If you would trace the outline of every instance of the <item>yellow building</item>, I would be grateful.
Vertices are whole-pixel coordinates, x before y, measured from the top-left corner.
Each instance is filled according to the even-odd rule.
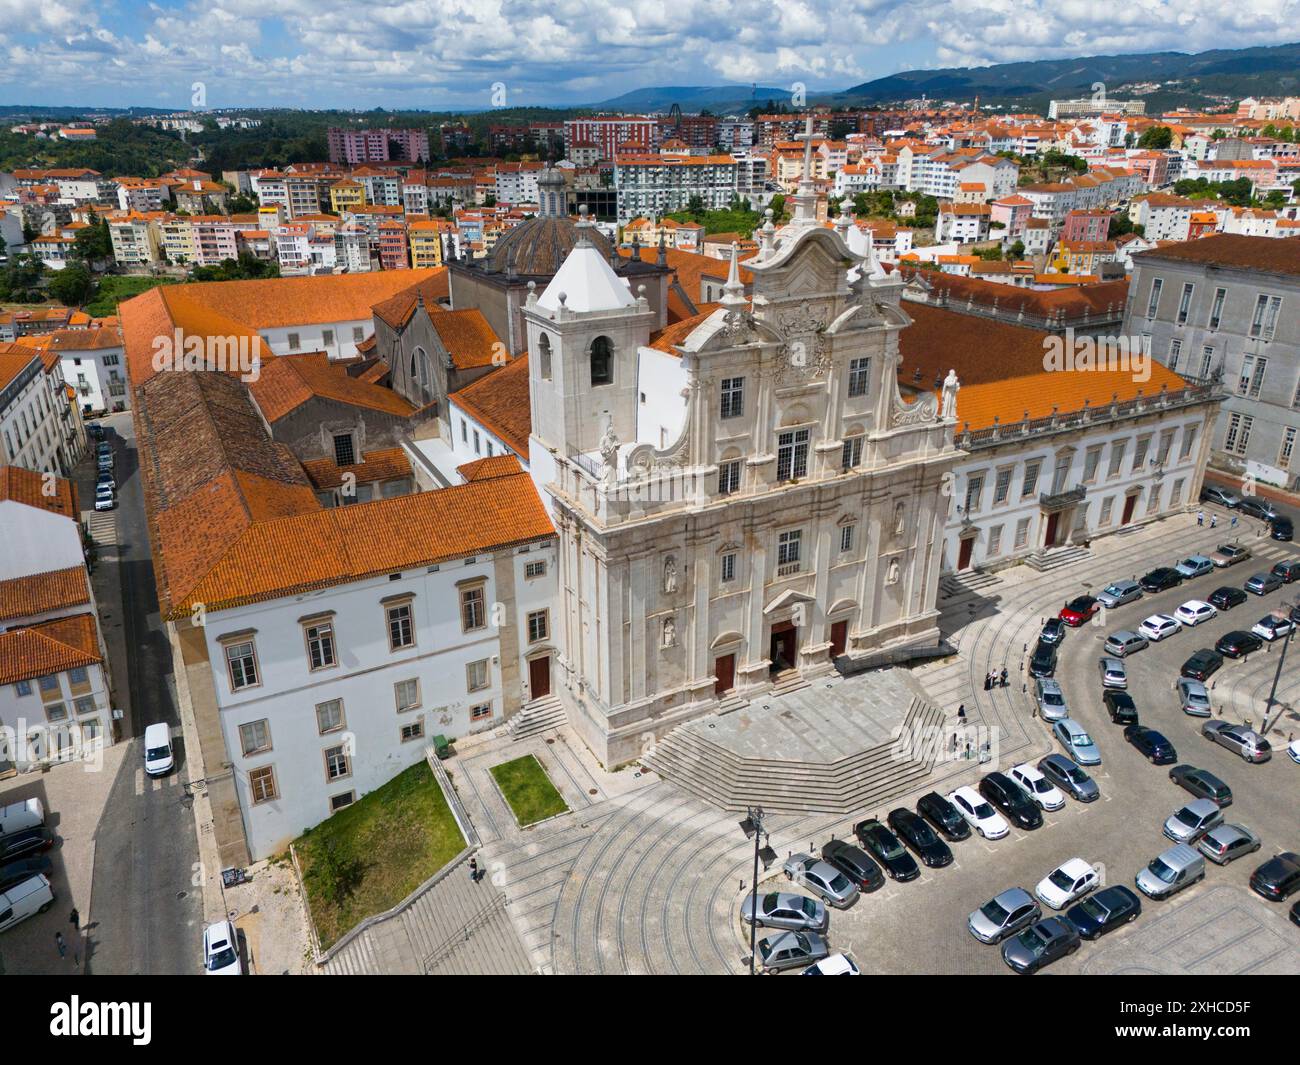
[[[344,210],[364,205],[366,201],[365,196],[365,185],[347,178],[331,184],[329,192],[332,213],[341,214]]]
[[[412,269],[443,266],[442,245],[442,234],[451,230],[450,223],[439,219],[431,219],[409,223],[408,234]]]
[[[196,245],[191,222],[188,217],[170,216],[161,222],[159,227],[161,232],[163,254],[171,263],[183,265],[193,263],[196,257]]]

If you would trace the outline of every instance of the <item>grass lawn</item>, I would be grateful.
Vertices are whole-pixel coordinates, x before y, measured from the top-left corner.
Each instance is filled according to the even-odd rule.
[[[177,278],[138,275],[107,275],[102,278],[92,299],[85,307],[85,311],[95,317],[111,316],[117,314],[117,306],[119,301],[131,298],[160,285],[177,283]]]
[[[490,771],[520,825],[526,826],[567,811],[568,807],[534,755],[529,755],[492,767]]]
[[[422,761],[307,832],[295,842],[310,907],[322,947],[326,949],[363,919],[391,908],[457,855],[467,844],[428,765]],[[352,882],[352,891],[340,901],[330,889],[337,878]]]

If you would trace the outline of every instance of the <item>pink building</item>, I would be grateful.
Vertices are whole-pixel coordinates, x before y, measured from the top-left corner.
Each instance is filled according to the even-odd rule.
[[[990,225],[1001,223],[1002,229],[991,228],[990,236],[1015,241],[1023,236],[1026,223],[1032,215],[1033,202],[1027,198],[1018,194],[1013,194],[993,201],[990,205]]]
[[[1102,242],[1108,238],[1111,212],[1103,210],[1073,210],[1066,215],[1060,236],[1061,241],[1073,243],[1078,242]]]
[[[427,132],[413,129],[374,129],[352,130],[331,127],[326,133],[330,161],[334,163],[359,164],[395,160],[417,162],[427,162],[430,158]]]
[[[658,145],[659,125],[656,119],[634,116],[609,116],[571,119],[564,122],[566,146],[587,142],[596,146],[601,160],[612,160],[619,154],[636,154],[649,151]]]

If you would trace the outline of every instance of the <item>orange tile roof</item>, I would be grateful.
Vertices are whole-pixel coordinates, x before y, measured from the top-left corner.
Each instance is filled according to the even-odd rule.
[[[651,335],[648,347],[669,354],[676,355],[675,346],[683,343],[696,328],[714,313],[721,304],[707,304],[697,313],[671,324]]]
[[[16,629],[0,634],[0,686],[101,663],[94,615],[81,614]]]
[[[402,418],[410,417],[416,410],[408,401],[392,390],[349,377],[343,366],[322,353],[310,353],[281,356],[264,361],[257,380],[249,383],[249,389],[255,402],[268,422],[275,422],[315,398],[381,412]]]
[[[79,521],[75,488],[71,482],[61,477],[53,477],[50,482],[54,488],[53,494],[46,494],[44,487],[46,482],[43,474],[14,466],[0,467],[0,503],[7,500],[25,504],[65,516],[75,521]]]
[[[330,489],[342,486],[345,472],[353,474],[358,483],[370,483],[410,476],[412,471],[408,458],[401,447],[364,452],[362,462],[342,468],[331,458],[304,460],[302,466],[314,487],[318,489]]]
[[[390,298],[375,304],[372,308],[373,316],[378,317],[396,329],[405,325],[422,297],[426,306],[432,310],[436,309],[439,301],[449,296],[449,277],[445,266],[422,271],[407,271],[408,285]],[[412,282],[411,277],[424,273],[429,276]]]
[[[508,356],[505,347],[480,310],[472,308],[468,309],[443,311],[431,315],[431,325],[448,351],[456,368],[461,369],[479,368],[496,364],[503,365]]]
[[[0,621],[61,610],[89,603],[90,599],[84,566],[73,567],[18,577],[0,582]]]
[[[36,345],[28,346],[19,343],[4,342],[0,344],[0,390],[6,387],[31,365],[33,360],[41,357],[41,353]]]
[[[510,454],[501,454],[473,460],[456,468],[466,482],[489,480],[500,477],[509,476],[521,472],[522,468],[517,458]]]
[[[503,367],[489,373],[449,396],[450,401],[463,409],[516,453],[526,458],[529,454],[529,437],[531,433],[531,413],[529,388],[528,357],[525,353]]]

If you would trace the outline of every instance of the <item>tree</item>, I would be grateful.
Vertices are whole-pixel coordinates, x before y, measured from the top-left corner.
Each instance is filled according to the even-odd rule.
[[[1134,232],[1134,225],[1126,211],[1117,211],[1110,216],[1107,238],[1113,240],[1121,236]]]
[[[47,290],[51,296],[68,306],[78,306],[88,301],[94,288],[93,278],[86,266],[79,262],[70,262],[61,270],[53,271],[47,282]]]
[[[1138,147],[1144,149],[1150,149],[1163,150],[1171,147],[1173,136],[1172,130],[1165,126],[1154,126],[1144,131],[1138,141]]]
[[[77,233],[71,254],[79,261],[89,264],[113,259],[111,235],[106,222],[102,217],[93,216],[89,225]]]
[[[254,199],[242,194],[236,194],[227,200],[227,213],[232,214],[248,214],[257,212],[258,204]]]
[[[1007,250],[1007,257],[1013,260],[1018,260],[1023,258],[1025,251],[1025,247],[1022,240],[1016,240]]]
[[[41,286],[41,280],[46,271],[43,263],[35,256],[28,252],[11,257],[8,263],[0,273],[0,300],[18,302],[37,302],[44,298]]]

